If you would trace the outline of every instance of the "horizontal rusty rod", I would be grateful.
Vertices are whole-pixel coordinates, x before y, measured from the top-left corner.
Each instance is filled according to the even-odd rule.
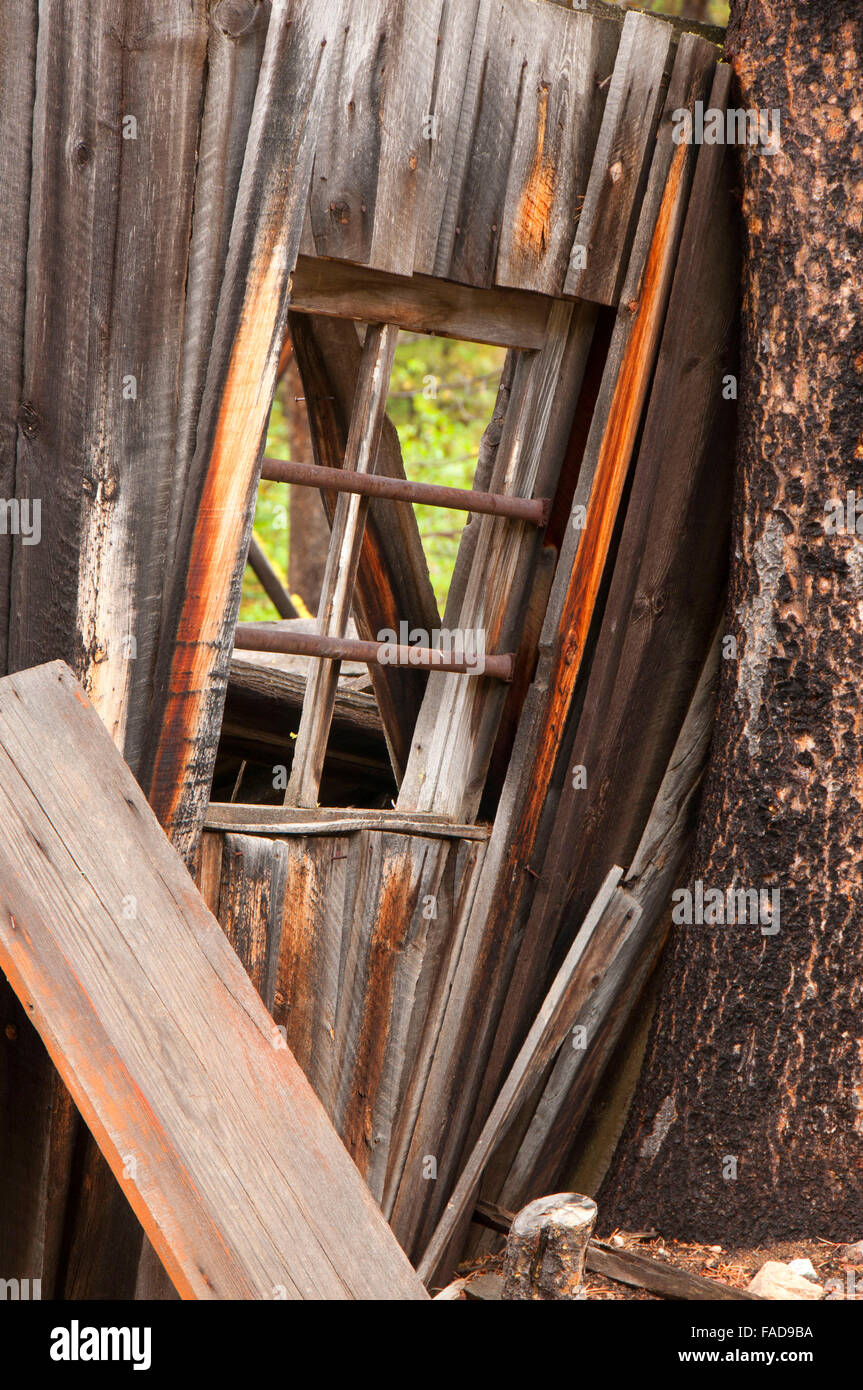
[[[234,643],[236,649],[354,661],[402,667],[424,668],[473,675],[484,675],[507,681],[512,680],[515,658],[513,654],[477,654],[474,659],[451,656],[441,649],[334,637],[285,630],[263,629],[256,623],[237,624]]]
[[[532,499],[417,482],[375,474],[355,472],[303,463],[278,460],[267,457],[263,461],[262,480],[313,486],[330,490],[501,516],[524,521],[543,528],[549,521],[550,499]]]

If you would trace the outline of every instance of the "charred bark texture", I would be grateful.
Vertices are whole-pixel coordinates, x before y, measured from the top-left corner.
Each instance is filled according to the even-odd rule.
[[[737,487],[729,615],[727,644],[714,745],[691,876],[707,889],[752,888],[779,893],[779,918],[753,925],[705,924],[673,926],[644,1070],[622,1146],[600,1197],[603,1224],[658,1224],[667,1235],[732,1243],[803,1234],[854,1240],[863,1232],[863,878],[860,873],[863,844],[863,530],[863,179],[863,10],[831,0],[737,0],[727,45],[737,74],[739,107],[782,111],[780,152],[741,151],[746,254]],[[836,508],[856,490],[862,502],[844,530],[835,528]]]

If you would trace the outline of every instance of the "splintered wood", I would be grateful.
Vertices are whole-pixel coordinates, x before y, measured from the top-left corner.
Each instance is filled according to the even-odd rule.
[[[54,663],[0,681],[0,961],[177,1288],[186,1298],[422,1298],[422,1289],[279,1032],[91,707],[64,664]]]

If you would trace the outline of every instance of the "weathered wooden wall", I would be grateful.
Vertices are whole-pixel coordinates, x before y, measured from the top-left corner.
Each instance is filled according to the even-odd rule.
[[[0,648],[9,671],[63,656],[78,672],[177,847],[191,860],[207,810],[262,449],[297,255],[336,257],[402,279],[424,274],[494,294],[517,289],[537,297],[527,320],[533,351],[514,366],[484,475],[510,490],[556,489],[599,314],[618,317],[577,494],[593,508],[584,545],[569,534],[551,598],[554,617],[576,636],[547,631],[489,853],[467,838],[350,831],[350,857],[367,898],[339,939],[359,982],[395,949],[414,962],[423,930],[415,905],[441,887],[452,932],[424,938],[413,1005],[387,1024],[393,1049],[417,1058],[392,1082],[353,1001],[357,1067],[375,1068],[384,1132],[401,1104],[410,1121],[388,1142],[399,1164],[441,1152],[440,1118],[463,1079],[457,1014],[476,956],[511,931],[503,903],[522,921],[541,807],[525,790],[532,776],[560,781],[579,667],[629,473],[661,332],[691,168],[655,135],[673,62],[688,102],[704,41],[683,40],[664,22],[591,3],[585,11],[533,0],[193,0],[180,11],[148,0],[0,0],[5,39],[0,58],[0,328],[0,484],[8,497],[40,499],[42,543],[0,537]],[[79,1296],[130,1292],[136,1281],[135,1229],[124,1200],[81,1133],[71,1101],[5,985],[1,1003],[12,1024],[0,1041],[1,1188],[0,1267],[43,1281],[43,1292]],[[509,748],[520,709],[439,675],[405,684],[421,723],[413,742],[398,730],[405,769],[400,812],[473,819],[499,734]],[[526,605],[543,608],[553,559],[523,527],[488,521],[469,526],[452,593],[452,618],[515,641]],[[285,892],[330,879],[329,851],[314,837],[278,855],[240,847],[258,867],[225,884],[242,905],[230,930]],[[369,1157],[365,1168],[407,1244],[434,1220],[432,1183],[399,1196],[397,1168]],[[340,1122],[357,1151],[380,1119],[371,1099],[362,1115],[342,1092]],[[281,978],[255,935],[240,941],[265,993]],[[442,1167],[453,1169],[469,1118],[473,1082],[463,1090]],[[442,982],[456,987],[442,1036],[421,1025]],[[480,733],[464,757],[453,757],[474,720]],[[551,728],[550,756],[535,769],[535,750]],[[471,1066],[475,1071],[495,1018],[493,1007]]]
[[[422,1059],[436,1036],[449,979],[460,949],[460,927],[469,912],[488,833],[483,827],[455,826],[428,815],[413,825],[397,812],[284,812],[279,809],[213,805],[203,834],[199,875],[202,892],[299,1061],[377,1200],[384,1206],[400,1180],[410,1122],[423,1090]]]

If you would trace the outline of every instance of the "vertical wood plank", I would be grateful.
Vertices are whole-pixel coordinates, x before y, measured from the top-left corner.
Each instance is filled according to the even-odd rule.
[[[29,212],[31,191],[31,149],[34,117],[38,0],[1,0],[0,5],[0,31],[5,37],[0,49],[0,186],[4,190],[0,205],[0,282],[4,286],[0,303],[0,493],[5,500],[16,498],[16,458],[20,412],[24,403],[22,346],[25,326],[25,294]],[[7,671],[7,645],[9,614],[9,590],[13,542],[11,536],[5,533],[0,544],[0,673]]]
[[[424,206],[423,189],[425,171],[423,123],[431,107],[441,0],[425,0],[420,6],[404,0],[359,0],[348,8],[331,64],[325,111],[316,153],[310,200],[310,225],[318,255],[346,259],[407,276],[413,272],[419,219]]]
[[[347,887],[357,857],[357,835],[286,837],[282,842],[285,855],[285,880],[273,1015],[275,1023],[286,1028],[287,1042],[331,1119],[335,1113],[336,1069],[336,1023],[342,973],[344,923],[348,914]]]
[[[572,246],[587,189],[608,87],[602,85],[612,71],[618,36],[612,26],[581,12],[570,13],[547,3],[524,6],[522,94],[515,140],[501,215],[501,231],[494,282],[555,295],[562,293]]]
[[[105,5],[102,19],[115,85],[99,114],[92,159],[110,158],[110,185],[100,190],[95,243],[104,256],[94,288],[104,299],[105,321],[95,320],[88,305],[93,352],[87,371],[88,410],[77,586],[78,671],[93,702],[133,770],[139,767],[156,652],[167,554],[167,538],[178,413],[177,379],[181,348],[206,49],[206,8],[202,0],[174,14],[155,0],[125,6],[117,29],[117,4]]]
[[[543,820],[546,788],[552,784],[621,501],[657,353],[691,181],[694,153],[682,145],[673,150],[668,122],[656,150],[627,273],[625,286],[575,495],[572,520],[562,548],[542,635],[536,676],[525,704],[448,1009],[413,1139],[410,1169],[440,1131],[443,1114],[448,1117],[447,1148],[439,1168],[452,1180],[469,1128],[482,1120],[477,1104],[480,1088],[495,1085],[485,1072],[502,1000],[513,967],[514,953],[533,895],[534,859],[549,822]],[[407,1249],[430,1238],[439,1205],[436,1192],[406,1184],[394,1210],[394,1226]],[[698,49],[683,50],[679,81],[668,101],[677,100],[678,89],[694,100],[692,69],[704,70]]]
[[[400,619],[429,632],[439,625],[439,615],[413,507],[407,504],[372,499],[368,509],[355,591],[354,612],[360,638],[377,641],[378,633],[386,629],[398,630]],[[362,353],[353,324],[303,313],[290,315],[290,328],[308,406],[315,462],[323,466],[343,467]],[[374,663],[370,673],[397,784],[403,775],[427,679],[425,671],[384,666]],[[405,477],[398,434],[387,417],[383,424],[375,471],[394,477]],[[337,502],[335,495],[323,494],[331,523]]]
[[[317,129],[318,104],[328,49],[342,7],[334,0],[274,0],[235,215],[180,533],[169,620],[164,626],[154,696],[152,743],[148,747],[146,782],[153,807],[185,856],[194,853],[211,781],[245,561],[250,535],[264,437],[286,325],[290,272],[296,260]]]
[[[345,457],[344,469],[361,473],[374,472],[384,418],[398,330],[389,325],[375,325],[367,329]],[[317,660],[310,667],[285,805],[316,807],[334,705],[340,665],[339,661]],[[344,637],[351,608],[368,507],[368,498],[341,492],[336,505],[316,627],[321,635]]]
[[[429,275],[437,274],[435,265],[451,184],[460,182],[459,170],[467,152],[468,133],[462,125],[462,110],[474,46],[482,14],[488,11],[488,0],[442,0],[435,67],[420,156],[423,180],[421,212],[417,219],[417,231],[413,271]],[[442,239],[451,242],[455,226]],[[448,268],[450,251],[445,262]],[[456,216],[454,207],[449,215]]]
[[[226,834],[222,841],[219,920],[227,937],[268,1010],[272,1010],[275,996],[277,959],[285,888],[286,852],[281,842],[262,837]]]
[[[672,25],[654,17],[631,11],[626,16],[600,133],[565,285],[566,293],[609,305],[616,302],[639,210],[639,197],[650,162],[673,35]]]

